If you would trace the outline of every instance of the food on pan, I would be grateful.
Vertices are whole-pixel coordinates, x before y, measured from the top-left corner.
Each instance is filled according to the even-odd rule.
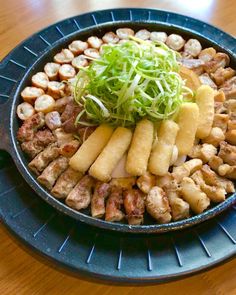
[[[47,63],[42,70],[31,77],[31,84],[21,91],[22,102],[18,106],[16,112],[22,123],[17,133],[17,137],[22,150],[29,158],[29,167],[36,176],[38,181],[56,198],[75,210],[79,211],[88,208],[92,217],[111,222],[127,222],[131,225],[139,225],[145,223],[147,214],[157,223],[165,223],[186,219],[193,215],[202,213],[216,203],[223,202],[235,189],[233,182],[236,178],[236,71],[230,67],[230,59],[227,54],[216,51],[213,47],[203,48],[197,39],[185,39],[179,35],[156,31],[150,32],[145,29],[135,31],[129,28],[120,28],[113,32],[108,32],[103,36],[91,36],[86,40],[75,40],[55,55],[52,61]]]
[[[175,143],[178,149],[178,151],[179,155],[187,155],[191,150],[194,144],[196,133],[198,127],[199,109],[199,108],[196,103],[183,103],[180,107],[178,115],[177,121],[179,128],[179,130],[176,137],[176,141]]]
[[[131,144],[129,150],[126,162],[126,171],[132,175],[137,176],[144,175],[147,170],[148,161],[150,156],[153,141],[154,133],[154,123],[146,119],[144,119],[137,123],[137,124],[135,128]]]
[[[113,130],[113,128],[112,128],[107,125],[101,125],[86,139],[88,140],[84,141],[80,148],[70,160],[70,165],[72,168],[81,172],[86,172],[96,159],[106,145],[112,134]]]
[[[174,145],[176,137],[177,134],[179,129],[178,125],[174,122],[170,120],[166,120],[162,121],[161,125],[157,134],[157,142],[153,147],[150,157],[149,163],[149,167],[148,167],[150,172],[156,175],[162,176],[168,173],[169,168]]]
[[[210,86],[206,85],[202,85],[197,89],[196,96],[196,102],[199,108],[199,112],[198,125],[196,135],[197,138],[202,139],[208,136],[210,133],[213,122],[214,116],[214,91]]]
[[[92,165],[89,170],[89,174],[95,178],[102,181],[109,181],[111,178],[111,174],[113,170],[129,147],[132,137],[132,133],[130,129],[122,127],[118,127],[113,133],[109,141],[95,161]]]

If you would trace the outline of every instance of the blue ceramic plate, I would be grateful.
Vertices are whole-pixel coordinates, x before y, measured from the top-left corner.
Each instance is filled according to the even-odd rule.
[[[218,217],[206,222],[206,220],[217,215],[231,206],[235,199],[235,195],[230,196],[226,201],[197,216],[181,221],[165,225],[149,225],[132,227],[128,225],[114,224],[96,220],[83,213],[79,213],[65,206],[53,198],[37,183],[27,168],[27,162],[20,150],[15,139],[15,133],[19,125],[15,117],[15,107],[18,103],[20,90],[29,82],[31,75],[39,70],[59,49],[67,44],[76,37],[85,38],[92,35],[101,35],[108,30],[113,30],[122,26],[128,26],[136,29],[145,28],[179,33],[185,37],[196,36],[204,46],[213,44],[216,49],[227,52],[231,57],[233,67],[236,67],[234,54],[236,43],[234,38],[214,27],[197,20],[176,14],[163,11],[143,9],[117,9],[94,12],[82,15],[62,21],[45,29],[34,35],[22,43],[3,60],[0,65],[0,102],[8,101],[0,109],[1,126],[0,131],[1,138],[0,147],[8,151],[27,183],[23,180],[10,159],[4,152],[0,153],[2,158],[0,176],[0,213],[5,224],[20,238],[35,249],[62,265],[67,267],[77,273],[89,274],[96,277],[127,282],[141,282],[164,281],[188,275],[214,265],[234,255],[235,249],[234,209],[230,209]],[[191,225],[190,229],[156,235],[150,233],[165,232],[175,229],[182,229]],[[145,235],[120,233],[124,232],[149,233]],[[75,220],[76,219],[97,227],[91,227]],[[120,232],[105,231],[103,229],[113,229]],[[41,196],[47,203],[38,198],[37,194]],[[201,222],[199,226],[192,226]],[[3,115],[8,112],[9,116]]]

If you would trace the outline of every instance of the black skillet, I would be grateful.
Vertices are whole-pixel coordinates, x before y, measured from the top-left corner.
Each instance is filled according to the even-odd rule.
[[[203,213],[185,220],[161,225],[156,224],[152,221],[148,221],[148,225],[136,226],[132,226],[125,224],[113,223],[95,219],[88,215],[87,211],[81,212],[75,211],[56,199],[45,189],[38,183],[34,175],[27,167],[28,161],[22,152],[19,144],[16,139],[16,133],[20,125],[16,115],[16,107],[21,102],[20,93],[23,88],[29,85],[31,76],[37,72],[41,71],[46,63],[52,60],[54,55],[69,44],[72,40],[77,39],[85,40],[91,35],[100,36],[109,31],[114,31],[118,28],[123,27],[128,27],[132,28],[136,31],[142,28],[153,30],[164,31],[168,33],[178,33],[187,39],[192,37],[198,39],[204,47],[213,46],[219,51],[226,52],[231,57],[231,67],[236,68],[236,56],[234,52],[236,48],[236,42],[233,37],[212,26],[190,18],[185,18],[174,13],[169,13],[162,11],[139,9],[118,9],[120,18],[116,20],[112,11],[99,11],[92,14],[85,14],[63,22],[63,26],[55,25],[49,27],[35,34],[38,38],[38,43],[31,43],[31,37],[24,41],[3,60],[0,65],[0,73],[1,85],[0,89],[6,89],[9,93],[9,99],[5,104],[0,106],[0,148],[6,150],[11,156],[14,161],[17,168],[30,186],[42,199],[61,212],[78,220],[100,228],[124,232],[137,233],[155,233],[181,229],[194,225],[209,219],[215,216],[229,207],[235,202],[236,194],[229,196],[225,202],[211,208]],[[23,69],[21,76],[17,76],[16,72],[2,73],[1,70],[5,64],[10,62]],[[60,35],[60,39],[51,44],[47,40],[43,35],[52,34],[56,27],[56,33]],[[48,44],[47,48],[37,53],[42,42]],[[11,58],[17,53],[17,61]],[[8,95],[0,94],[3,97]]]

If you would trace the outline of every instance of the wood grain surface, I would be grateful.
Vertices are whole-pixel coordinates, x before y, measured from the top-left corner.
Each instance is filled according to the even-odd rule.
[[[2,224],[0,227],[0,294],[5,295],[9,294],[13,295],[30,294],[84,294],[89,295],[93,294],[100,295],[132,295],[151,294],[166,295],[171,294],[192,295],[199,294],[210,295],[214,294],[219,295],[231,295],[236,294],[236,260],[231,261],[210,271],[176,282],[161,285],[140,287],[132,286],[127,287],[119,286],[105,285],[101,283],[90,282],[83,279],[75,278],[70,275],[45,264],[37,257],[33,256],[10,236]],[[48,25],[58,21],[84,12],[101,9],[120,7],[141,7],[158,8],[177,12],[203,20],[219,27],[232,35],[236,35],[236,6],[235,0],[167,0],[165,1],[145,0],[36,0],[0,0],[0,60],[21,41],[37,31]]]

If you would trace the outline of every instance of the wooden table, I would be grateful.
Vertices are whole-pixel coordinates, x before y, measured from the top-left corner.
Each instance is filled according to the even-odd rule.
[[[170,294],[182,295],[207,294],[226,295],[236,294],[236,259],[212,270],[199,275],[176,282],[156,286],[134,287],[113,286],[94,283],[72,277],[48,266],[39,261],[35,258],[28,254],[26,250],[21,248],[5,229],[2,225],[0,228],[0,294],[4,295],[9,294],[84,294],[101,294],[105,295],[128,294],[130,295],[149,294],[155,293],[159,295]],[[158,8],[177,12],[201,19],[217,26],[231,34],[236,34],[236,6],[234,0],[168,0],[164,1],[146,0],[147,1],[139,0],[66,0],[0,0],[0,60],[22,40],[44,27],[65,18],[85,12],[93,10],[120,7],[143,7]]]

